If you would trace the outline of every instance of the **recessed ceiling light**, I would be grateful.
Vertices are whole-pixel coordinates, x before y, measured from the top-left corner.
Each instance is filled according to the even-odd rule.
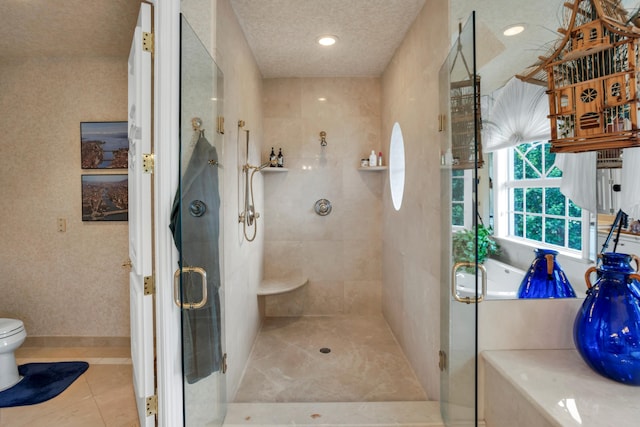
[[[505,30],[504,28],[503,34],[506,36],[513,36],[519,34],[525,30],[525,25],[523,24],[517,24],[509,26]]]
[[[320,97],[319,96],[318,101],[323,102],[327,100],[328,99],[324,97]]]
[[[323,35],[318,38],[318,43],[323,46],[330,46],[335,44],[337,40],[337,37],[332,35]]]

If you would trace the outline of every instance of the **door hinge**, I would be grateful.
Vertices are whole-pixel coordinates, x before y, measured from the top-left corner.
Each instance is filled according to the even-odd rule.
[[[228,368],[227,361],[227,353],[224,353],[222,359],[222,373],[224,374],[226,373]]]
[[[154,276],[145,276],[144,279],[144,295],[154,295],[155,293],[155,283]]]
[[[224,134],[224,117],[222,116],[218,116],[217,119],[217,132],[220,134]]]
[[[142,155],[143,159],[143,172],[146,173],[153,173],[154,171],[154,154],[150,153],[146,153]]]
[[[143,51],[154,53],[154,34],[150,32],[143,32],[142,45],[143,43]]]
[[[157,415],[158,411],[158,407],[157,394],[152,395],[146,398],[146,415],[148,416]]]
[[[441,350],[439,352],[439,367],[440,371],[444,371],[447,367],[447,356],[445,351]]]
[[[438,117],[438,131],[441,132],[445,130],[446,120],[446,115],[444,114],[439,114]]]

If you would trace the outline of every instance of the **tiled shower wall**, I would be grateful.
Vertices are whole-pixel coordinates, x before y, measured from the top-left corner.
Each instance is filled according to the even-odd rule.
[[[265,246],[264,257],[264,275],[265,279],[286,278],[309,278],[309,284],[293,292],[266,297],[265,312],[266,316],[283,316],[381,313],[382,240],[381,235],[382,190],[388,172],[359,171],[360,159],[369,156],[371,150],[381,151],[380,124],[380,80],[376,78],[284,78],[263,80],[264,139],[262,161],[266,160],[273,146],[277,154],[281,147],[284,155],[286,172],[261,172],[264,185],[264,208],[256,206],[264,219]],[[332,203],[331,214],[319,217],[314,211],[314,203],[323,197]],[[327,146],[321,147],[319,133],[325,130]],[[388,155],[384,152],[384,164]]]
[[[402,128],[405,152],[405,186],[402,206],[398,212],[392,206],[387,182],[383,194],[383,235],[384,245],[383,312],[387,321],[430,399],[438,399],[440,395],[440,372],[438,368],[438,351],[440,347],[441,310],[440,305],[440,181],[438,116],[440,112],[438,104],[439,97],[438,72],[447,54],[448,36],[448,1],[427,1],[385,70],[382,79],[382,131],[385,139],[389,138],[393,124],[397,121]]]

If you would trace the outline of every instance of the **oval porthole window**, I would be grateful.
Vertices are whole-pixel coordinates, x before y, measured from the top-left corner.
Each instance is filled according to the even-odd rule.
[[[395,122],[392,129],[389,152],[389,175],[392,200],[395,210],[399,210],[401,206],[403,198],[405,178],[405,155],[403,137],[399,123]]]

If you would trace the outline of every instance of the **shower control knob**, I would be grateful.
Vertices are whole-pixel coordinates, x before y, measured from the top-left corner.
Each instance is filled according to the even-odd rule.
[[[315,211],[318,215],[322,216],[326,216],[327,215],[331,212],[332,208],[331,203],[329,200],[325,199],[321,199],[315,202]]]

